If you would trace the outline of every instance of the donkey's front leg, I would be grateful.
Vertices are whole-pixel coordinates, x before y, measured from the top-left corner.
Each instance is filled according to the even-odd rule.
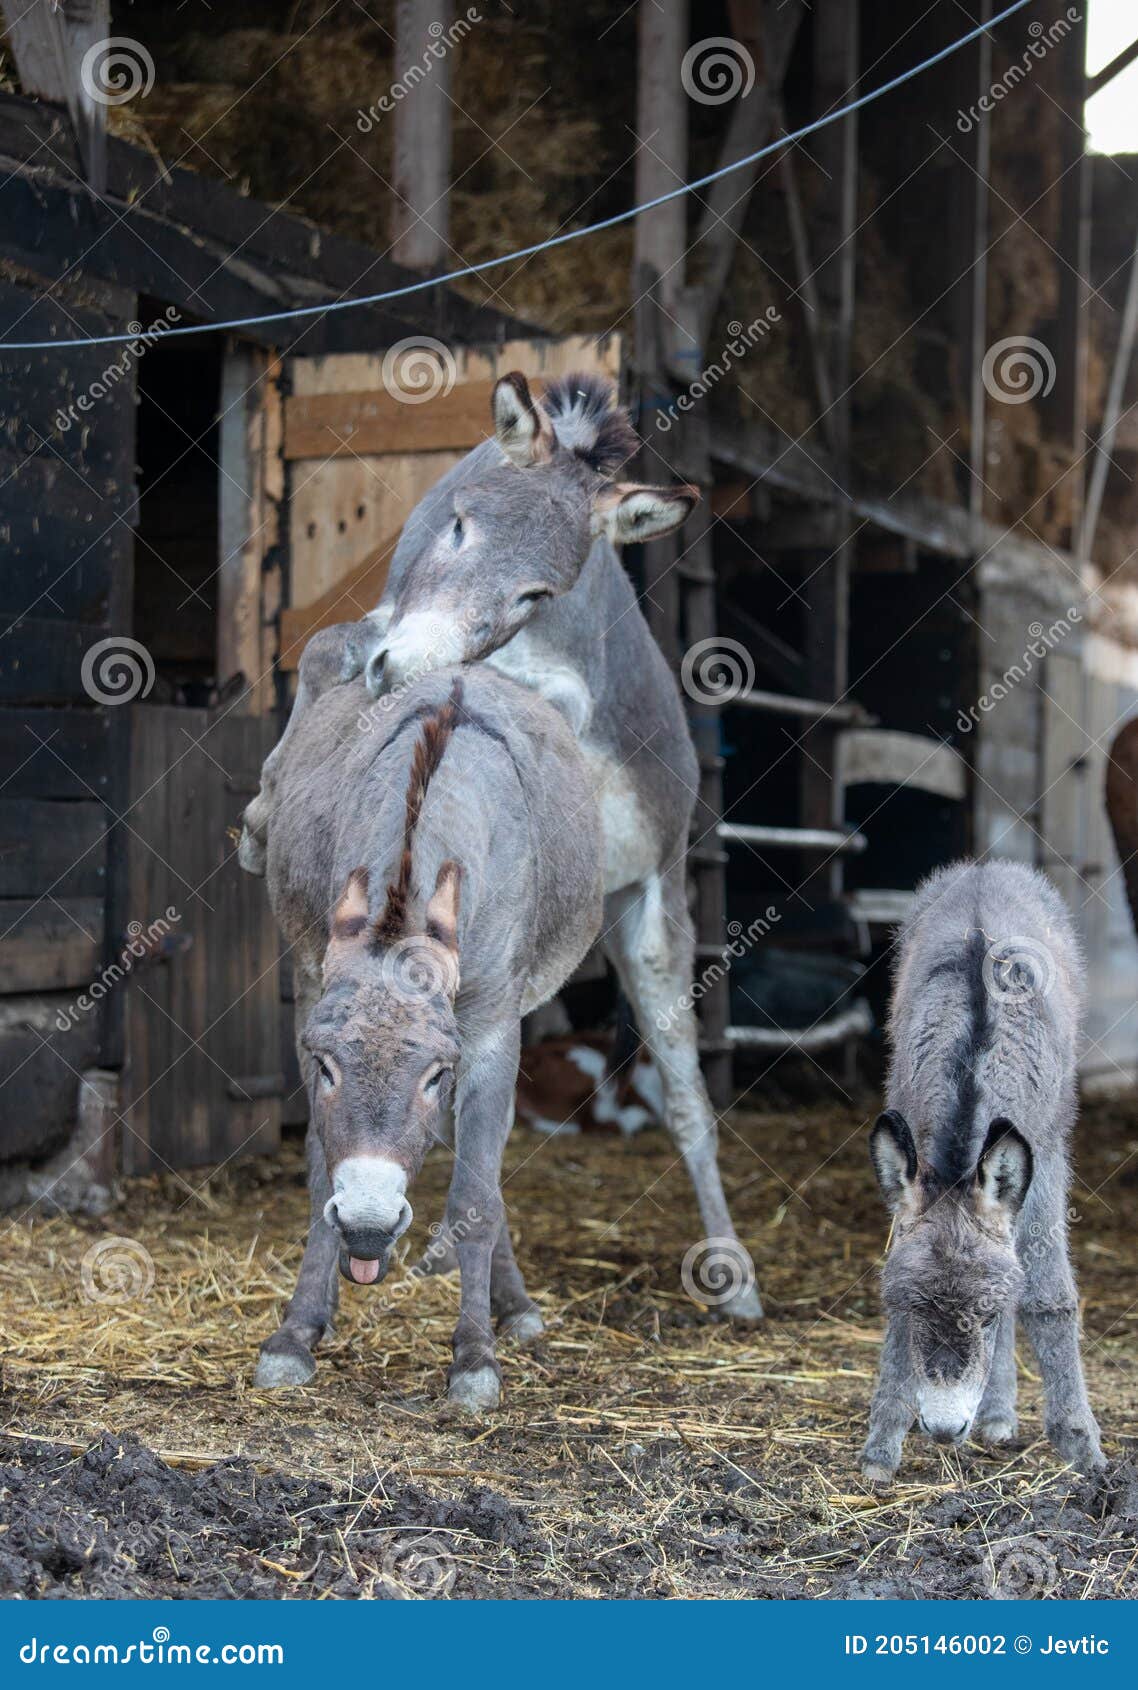
[[[975,1436],[981,1441],[993,1444],[1001,1444],[1015,1438],[1018,1427],[1016,1410],[1017,1394],[1017,1379],[1015,1349],[1016,1311],[1013,1306],[1002,1311],[996,1333],[991,1371],[975,1422]]]
[[[324,1221],[324,1209],[332,1194],[323,1148],[312,1125],[307,1134],[308,1181],[310,1200],[310,1226],[296,1286],[279,1329],[262,1344],[254,1381],[257,1387],[270,1388],[307,1383],[315,1371],[314,1349],[333,1319],[338,1299],[338,1233]]]
[[[461,1275],[460,1312],[453,1338],[453,1361],[448,1374],[449,1401],[475,1413],[496,1407],[500,1397],[500,1369],[496,1358],[491,1305],[492,1261],[505,1220],[500,1185],[501,1157],[512,1119],[520,1046],[520,1023],[516,1021],[489,1044],[483,1044],[460,1075],[457,1094],[455,1164],[448,1198],[447,1227],[455,1242]]]
[[[1045,1397],[1045,1427],[1048,1437],[1063,1460],[1085,1472],[1105,1465],[1096,1421],[1088,1400],[1080,1352],[1077,1289],[1068,1254],[1063,1192],[1059,1201],[1040,1206],[1030,1230],[1038,1242],[1023,1252],[1026,1283],[1019,1316],[1038,1359]]]
[[[861,1470],[867,1480],[881,1482],[891,1481],[900,1465],[903,1443],[915,1417],[911,1365],[909,1359],[909,1334],[907,1322],[895,1316],[888,1321],[881,1357],[878,1379],[871,1406],[868,1438],[861,1454]]]

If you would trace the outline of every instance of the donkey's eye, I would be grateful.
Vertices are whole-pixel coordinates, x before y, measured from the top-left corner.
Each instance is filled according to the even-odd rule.
[[[456,549],[461,545],[464,535],[464,527],[462,517],[456,516],[451,534],[452,544]]]
[[[524,608],[552,595],[550,589],[543,587],[535,587],[522,592],[515,601],[515,608]]]
[[[432,1094],[438,1090],[447,1074],[451,1071],[447,1066],[441,1066],[430,1073],[423,1082],[423,1091],[428,1094]]]
[[[333,1088],[336,1083],[336,1077],[332,1068],[323,1057],[316,1055],[314,1059],[322,1082],[327,1088]]]

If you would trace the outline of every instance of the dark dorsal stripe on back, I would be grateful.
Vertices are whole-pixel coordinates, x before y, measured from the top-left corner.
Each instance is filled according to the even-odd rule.
[[[460,718],[463,690],[461,677],[456,677],[448,700],[424,718],[413,753],[406,797],[403,848],[396,879],[388,885],[384,908],[376,923],[375,938],[379,943],[390,943],[405,935],[413,868],[413,839],[431,779],[437,771]]]
[[[989,942],[977,927],[969,932],[963,952],[957,957],[938,964],[930,971],[929,978],[943,974],[958,973],[967,991],[967,1015],[965,1028],[955,1042],[949,1059],[955,1084],[955,1102],[951,1113],[936,1134],[931,1160],[937,1176],[946,1187],[959,1184],[970,1176],[976,1164],[976,1115],[979,1098],[976,1071],[982,1057],[990,1046],[994,1031],[984,977],[984,962]]]

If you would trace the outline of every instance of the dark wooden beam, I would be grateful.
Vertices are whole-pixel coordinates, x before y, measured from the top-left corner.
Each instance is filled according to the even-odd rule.
[[[1138,37],[1119,53],[1105,66],[1088,79],[1086,87],[1086,95],[1088,99],[1097,94],[1123,71],[1138,59]]]

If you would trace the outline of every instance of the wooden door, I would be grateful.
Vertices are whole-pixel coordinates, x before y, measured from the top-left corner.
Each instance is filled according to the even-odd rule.
[[[131,715],[131,806],[125,818],[129,867],[128,928],[123,945],[146,953],[126,964],[126,1062],[123,1092],[123,1165],[126,1173],[212,1162],[278,1147],[283,1086],[279,946],[263,883],[240,870],[231,831],[259,782],[260,767],[276,736],[272,719],[226,711],[138,705]]]

